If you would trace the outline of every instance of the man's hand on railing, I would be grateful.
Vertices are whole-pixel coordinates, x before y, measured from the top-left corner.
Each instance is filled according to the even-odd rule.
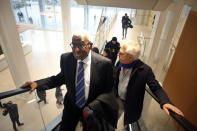
[[[171,110],[179,115],[184,117],[184,115],[181,110],[171,104],[165,104],[164,103],[163,108],[167,115],[168,114],[169,116],[169,113],[170,115],[169,110]]]
[[[33,82],[29,81],[25,83],[21,88],[25,88],[26,86],[30,86],[31,88],[29,92],[31,94],[38,86],[36,82]]]

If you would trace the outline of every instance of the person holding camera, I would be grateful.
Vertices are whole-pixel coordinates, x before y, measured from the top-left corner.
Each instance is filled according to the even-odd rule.
[[[112,61],[112,63],[114,66],[117,58],[117,55],[120,49],[120,44],[117,40],[117,37],[112,37],[112,40],[107,43],[105,47],[105,49],[109,49],[109,51],[107,52],[107,50],[104,50],[107,54],[108,53],[108,56]]]
[[[13,103],[14,102],[10,101],[6,104],[4,103],[3,105],[5,109],[3,112],[4,117],[5,116],[9,113],[10,118],[13,124],[13,127],[14,131],[18,131],[16,127],[16,123],[19,125],[17,126],[21,126],[25,124],[23,122],[22,124],[19,120],[19,116],[17,104],[13,104]]]
[[[131,21],[128,16],[126,12],[125,14],[122,18],[122,23],[123,35],[122,39],[126,39],[127,31],[127,29],[128,27],[133,28],[132,24],[131,26]]]

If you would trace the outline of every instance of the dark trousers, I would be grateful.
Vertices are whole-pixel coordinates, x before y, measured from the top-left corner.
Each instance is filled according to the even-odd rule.
[[[113,54],[115,55],[112,55],[112,60],[111,58],[112,62],[112,63],[114,66],[117,58],[117,54]]]
[[[41,99],[37,102],[39,103],[43,101],[44,101],[45,105],[46,103],[46,98],[42,99]]]
[[[0,107],[3,108],[3,106],[0,100]]]
[[[127,28],[129,27],[122,27],[123,31],[123,38],[126,38],[127,32]]]
[[[136,130],[139,129],[137,130],[142,131],[140,129],[139,123],[138,125],[138,121],[135,122],[127,125],[123,125],[125,126],[125,131],[131,131],[135,129]],[[124,111],[124,109],[125,101],[119,98],[117,100],[119,107],[119,111],[118,116],[119,120],[121,116]],[[137,126],[137,129],[136,128]]]
[[[20,120],[19,122],[19,118],[18,118],[14,120],[12,120],[13,125],[13,129],[16,131],[17,131],[16,124],[17,122],[18,126],[21,125]]]
[[[72,104],[67,100],[65,100],[64,108],[63,113],[62,120],[59,131],[75,131],[75,129],[77,125],[77,124],[82,117],[82,109],[80,109],[73,104]]]

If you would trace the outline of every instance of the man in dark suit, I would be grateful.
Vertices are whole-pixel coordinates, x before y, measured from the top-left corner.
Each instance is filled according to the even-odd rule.
[[[60,73],[55,76],[53,76],[40,80],[33,82],[27,82],[23,86],[31,85],[31,93],[34,89],[41,90],[49,89],[61,86],[63,84],[65,84],[67,88],[67,92],[65,96],[64,103],[64,107],[61,126],[60,127],[60,131],[74,131],[77,124],[79,120],[83,119],[82,116],[84,109],[89,110],[93,110],[93,114],[102,114],[101,118],[102,117],[109,116],[110,113],[111,116],[105,118],[109,118],[108,121],[114,128],[116,125],[117,119],[112,119],[116,115],[111,115],[114,113],[109,111],[104,115],[105,111],[99,112],[100,108],[105,105],[103,100],[102,104],[101,102],[103,99],[101,96],[108,93],[111,93],[113,84],[113,80],[112,76],[113,74],[111,61],[106,58],[90,50],[92,45],[89,39],[87,33],[77,33],[73,35],[71,44],[72,52],[63,54],[61,57],[60,65],[61,69]],[[118,108],[118,105],[108,107],[111,108]]]
[[[121,35],[123,35],[122,39],[126,39],[127,32],[127,28],[131,26],[131,21],[128,16],[126,12],[124,16],[122,16],[122,28],[123,34]]]
[[[6,104],[4,104],[4,107],[5,109],[3,113],[4,116],[8,114],[9,113],[10,118],[13,124],[13,127],[14,131],[18,131],[16,127],[16,123],[19,125],[17,126],[21,126],[25,124],[23,122],[22,124],[19,120],[19,117],[18,108],[17,104],[13,104],[13,103],[14,102],[10,101]]]
[[[124,115],[124,125],[126,125],[131,124],[135,122],[140,118],[143,106],[143,102],[144,98],[146,84],[148,85],[151,90],[159,99],[161,108],[169,115],[169,109],[177,113],[178,114],[183,116],[183,114],[179,109],[172,105],[167,95],[160,85],[157,80],[156,80],[151,68],[140,60],[138,58],[140,54],[140,48],[139,44],[131,41],[124,41],[120,49],[119,55],[119,59],[120,61],[115,73],[116,79],[116,83],[115,85],[119,99],[119,103],[120,107],[125,114]]]

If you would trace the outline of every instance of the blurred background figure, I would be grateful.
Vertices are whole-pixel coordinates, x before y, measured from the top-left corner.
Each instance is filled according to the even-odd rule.
[[[109,58],[111,60],[112,60],[111,55],[110,49],[109,48],[105,48],[103,51],[103,56]]]
[[[5,116],[9,113],[10,118],[13,124],[13,127],[14,131],[18,131],[16,127],[16,123],[19,125],[17,126],[21,126],[25,124],[23,122],[22,124],[19,120],[19,116],[17,104],[13,104],[13,103],[14,102],[10,101],[6,104],[4,103],[3,105],[5,109],[3,112],[4,117]]]
[[[107,47],[110,51],[110,59],[112,60],[112,64],[114,65],[116,61],[118,52],[119,52],[120,48],[120,44],[117,40],[117,37],[112,37],[112,40],[107,43],[105,47],[105,50]]]
[[[44,90],[37,90],[37,94],[40,100],[36,103],[39,103],[43,101],[44,101],[45,104],[47,104],[46,97],[46,91]]]
[[[56,87],[56,89],[55,96],[57,100],[56,101],[57,104],[62,105],[63,105],[63,98],[62,89],[60,87]]]
[[[20,22],[24,21],[24,17],[22,12],[20,10],[17,14],[18,17]]]
[[[28,19],[31,24],[33,24],[33,20],[32,17],[29,17]]]
[[[97,47],[93,47],[92,50],[93,51],[98,54],[99,54],[99,49]]]
[[[131,26],[131,21],[128,16],[126,12],[125,14],[122,18],[122,26],[123,34],[121,35],[123,35],[122,39],[126,39],[127,32],[127,28]],[[132,28],[133,28],[133,27],[132,26]]]

